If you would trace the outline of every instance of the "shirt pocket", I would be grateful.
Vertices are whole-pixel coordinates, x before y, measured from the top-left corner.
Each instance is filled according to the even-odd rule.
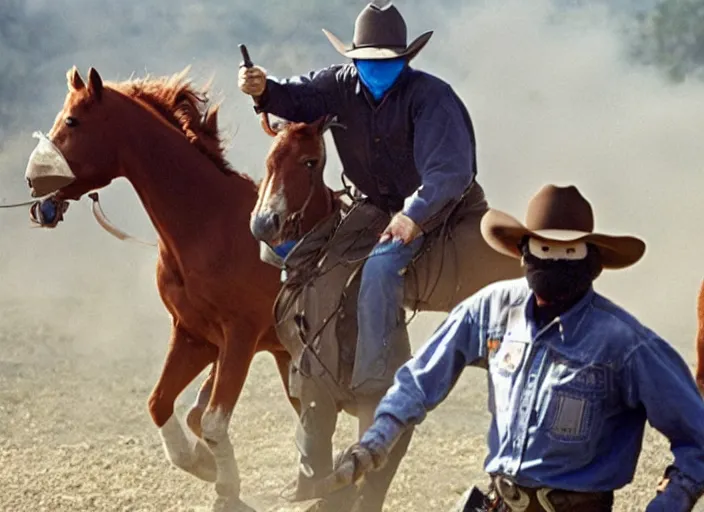
[[[544,386],[543,394],[546,398],[541,408],[540,427],[552,440],[567,443],[582,443],[591,440],[601,428],[608,390],[608,370],[606,366],[590,363],[586,364],[562,359],[555,362],[550,366]]]
[[[500,345],[499,349],[489,359],[489,368],[490,384],[489,388],[490,398],[490,411],[495,412],[504,413],[510,410],[511,401],[516,378],[524,362],[525,354],[528,347],[527,343],[509,340],[504,340]]]

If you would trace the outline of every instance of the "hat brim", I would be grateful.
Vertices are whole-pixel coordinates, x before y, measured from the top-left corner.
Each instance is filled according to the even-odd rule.
[[[335,49],[342,55],[348,58],[355,59],[361,59],[380,60],[406,57],[410,60],[416,56],[428,42],[434,31],[429,31],[419,36],[405,48],[367,47],[359,47],[347,46],[338,38],[333,34],[325,29],[322,30]]]
[[[486,212],[481,221],[481,233],[488,245],[498,252],[517,259],[521,258],[519,244],[524,236],[531,236],[545,241],[562,242],[570,242],[581,241],[592,244],[598,247],[600,251],[604,268],[613,269],[620,269],[628,267],[639,261],[645,253],[646,245],[644,241],[632,236],[615,236],[581,231],[563,230],[537,230],[533,231],[527,228],[515,218],[501,211],[491,209]]]

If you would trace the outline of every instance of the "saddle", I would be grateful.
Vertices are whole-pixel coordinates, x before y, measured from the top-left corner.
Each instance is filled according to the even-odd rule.
[[[262,246],[262,259],[282,268],[282,286],[274,306],[275,327],[279,338],[292,357],[289,384],[292,395],[299,397],[303,379],[319,380],[334,393],[336,401],[348,401],[352,399],[348,389],[354,362],[357,337],[357,298],[362,270],[366,257],[378,240],[379,234],[389,222],[389,216],[364,199],[352,204],[349,210],[341,210],[323,221],[303,237],[283,260],[266,246]]]
[[[349,387],[354,362],[357,339],[357,299],[363,265],[391,216],[364,198],[360,198],[321,222],[301,238],[284,259],[265,244],[261,244],[260,259],[282,269],[282,286],[274,306],[275,325],[279,339],[292,356],[289,384],[293,395],[298,397],[303,379],[316,379],[331,391],[338,402],[355,401]],[[515,277],[520,272],[518,264],[490,249],[479,234],[479,221],[488,208],[482,188],[475,182],[457,202],[448,205],[427,223],[423,246],[406,270],[404,307],[416,311],[448,311],[458,302],[484,285],[506,276]],[[379,378],[391,385],[396,368],[411,356],[407,330],[404,325],[395,342],[391,343],[387,369]]]

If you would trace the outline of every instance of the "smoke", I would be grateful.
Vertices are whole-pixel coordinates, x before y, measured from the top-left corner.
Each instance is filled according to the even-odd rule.
[[[478,137],[479,179],[492,205],[522,218],[528,200],[544,183],[576,184],[594,206],[598,231],[638,235],[649,243],[645,259],[630,270],[606,272],[598,281],[598,289],[628,309],[690,357],[694,338],[696,290],[702,277],[700,253],[704,250],[699,223],[704,216],[700,193],[704,188],[700,135],[704,117],[704,84],[669,85],[653,70],[629,62],[623,23],[631,11],[614,12],[599,2],[580,2],[568,7],[545,0],[459,1],[429,2],[397,0],[397,5],[409,22],[409,38],[432,28],[436,33],[413,65],[447,79],[469,107]],[[234,167],[259,179],[270,140],[261,130],[248,99],[236,90],[236,72],[240,59],[237,43],[247,43],[253,60],[277,76],[306,72],[341,60],[319,30],[325,26],[344,40],[350,39],[354,17],[366,2],[253,2],[218,0],[197,3],[181,0],[161,4],[75,0],[29,0],[7,3],[17,10],[15,30],[35,37],[1,56],[4,74],[0,81],[0,186],[2,201],[20,200],[28,195],[22,173],[33,144],[31,131],[49,129],[66,93],[65,72],[75,63],[84,74],[93,65],[106,80],[175,73],[190,64],[193,80],[201,84],[214,77],[213,98],[222,102],[220,122],[230,139],[229,157]],[[94,224],[87,199],[70,207],[65,220],[56,230],[30,229],[26,210],[1,211],[0,264],[3,300],[26,307],[26,322],[46,322],[61,333],[74,336],[76,345],[112,358],[138,350],[164,353],[169,320],[157,294],[154,280],[155,250],[116,241]],[[126,182],[117,182],[101,193],[104,208],[115,223],[133,234],[154,239],[154,232],[136,196]],[[414,323],[417,343],[441,316],[425,315]],[[326,174],[335,186],[341,165],[333,153]],[[76,305],[72,313],[55,305],[64,300]]]

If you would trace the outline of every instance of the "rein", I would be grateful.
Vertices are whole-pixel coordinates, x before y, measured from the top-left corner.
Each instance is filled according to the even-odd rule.
[[[29,206],[35,203],[36,199],[35,200],[31,200],[17,203],[7,204],[0,204],[0,209],[8,209],[20,207]]]
[[[285,237],[290,229],[292,235],[297,240],[301,238],[305,233],[302,232],[302,225],[303,216],[311,201],[315,190],[315,185],[311,175],[309,182],[309,189],[308,194],[302,206],[297,210],[287,215],[283,222],[280,231]],[[327,209],[330,214],[334,211],[334,201],[337,193],[331,189],[325,187],[327,192],[326,197]]]
[[[93,201],[91,208],[93,214],[96,220],[101,227],[116,238],[120,240],[147,246],[155,247],[158,245],[153,242],[148,242],[130,235],[116,227],[115,225],[111,223],[103,211],[99,201],[99,196],[97,192],[93,192],[87,195]]]

